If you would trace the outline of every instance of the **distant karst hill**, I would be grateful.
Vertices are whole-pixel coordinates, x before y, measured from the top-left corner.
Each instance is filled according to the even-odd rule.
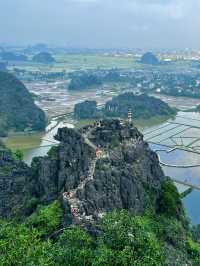
[[[91,119],[99,117],[114,117],[127,118],[128,111],[131,110],[135,119],[148,119],[157,116],[169,116],[173,115],[177,112],[167,104],[159,99],[144,94],[140,95],[136,95],[131,92],[126,92],[128,93],[121,94],[115,97],[111,100],[107,102],[103,108],[99,109],[97,107],[97,103],[93,101],[87,101],[80,103],[76,104],[74,110],[74,115],[76,119]]]
[[[97,75],[85,73],[83,73],[72,77],[71,81],[68,88],[70,90],[81,90],[93,88],[96,86],[102,85],[102,81]]]
[[[32,61],[39,63],[43,63],[45,64],[52,63],[56,62],[54,58],[50,53],[46,52],[41,52],[37,54],[33,57]]]
[[[17,54],[10,52],[2,52],[1,55],[2,60],[7,61],[27,61],[28,59],[26,55],[22,54]]]
[[[37,107],[34,102],[31,95],[23,84],[23,83],[19,81],[16,77],[11,74],[4,71],[0,71],[0,131],[0,136],[5,136],[10,130],[15,131],[24,131],[25,129],[30,130],[44,130],[46,122],[45,121],[45,116],[44,112]]]
[[[7,67],[7,64],[6,63],[2,61],[2,63],[0,60],[0,72],[1,70],[5,71]]]
[[[150,52],[148,52],[144,54],[141,59],[141,63],[144,64],[155,65],[159,65],[159,61],[157,57],[152,53]]]

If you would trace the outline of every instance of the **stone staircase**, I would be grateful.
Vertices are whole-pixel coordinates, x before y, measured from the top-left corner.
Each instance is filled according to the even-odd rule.
[[[92,220],[92,216],[87,216],[84,210],[83,204],[77,197],[77,191],[80,190],[84,189],[84,188],[87,183],[88,182],[94,179],[94,175],[96,166],[96,163],[99,158],[95,157],[92,161],[89,168],[88,174],[86,178],[82,179],[77,188],[69,191],[70,192],[64,192],[63,195],[63,200],[68,202],[68,203],[70,206],[74,224],[78,224],[83,221],[90,221]]]
[[[73,223],[75,224],[79,224],[84,221],[93,221],[93,215],[87,216],[84,209],[83,204],[77,197],[77,191],[79,190],[83,190],[86,184],[90,181],[94,179],[94,177],[96,166],[97,161],[101,158],[104,158],[108,156],[108,155],[103,152],[100,156],[97,156],[92,160],[88,170],[87,177],[81,179],[80,183],[76,189],[73,189],[68,192],[64,192],[63,195],[63,200],[68,202],[68,205],[69,203],[71,209],[71,213],[73,217]],[[91,132],[91,130],[90,130],[85,134],[83,136],[84,140],[86,144],[90,146],[94,151],[95,149],[95,153],[98,148],[96,145],[89,140],[88,136]],[[103,213],[101,213],[97,216],[102,217]]]

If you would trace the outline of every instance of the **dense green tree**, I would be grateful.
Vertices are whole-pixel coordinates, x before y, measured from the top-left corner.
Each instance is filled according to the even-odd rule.
[[[119,95],[115,97],[110,101],[106,102],[105,107],[101,108],[102,109],[97,109],[97,103],[94,101],[86,101],[76,104],[74,110],[74,115],[76,119],[87,119],[103,117],[116,117],[127,118],[128,112],[131,109],[134,119],[148,119],[157,116],[172,116],[176,114],[176,110],[172,108],[167,104],[159,99],[155,98],[156,97],[151,97],[145,94],[141,95],[136,95],[131,92],[127,92],[129,93],[124,93]]]
[[[72,78],[69,85],[69,90],[81,90],[91,88],[95,86],[98,86],[102,84],[102,82],[100,78],[97,75],[85,73],[80,73],[82,74],[72,76]]]
[[[104,115],[110,117],[127,117],[128,111],[131,110],[134,118],[142,118],[146,119],[150,118],[154,116],[159,116],[161,115],[166,116],[175,114],[175,110],[171,108],[165,103],[162,101],[158,99],[144,94],[142,95],[138,95],[138,96],[131,92],[121,94],[115,97],[110,101],[109,101],[105,104]]]
[[[81,266],[154,266],[173,265],[173,264],[165,264],[167,256],[170,263],[175,259],[179,266],[182,262],[195,266],[200,264],[200,244],[192,241],[189,232],[185,230],[180,221],[175,218],[167,217],[164,215],[146,214],[142,216],[134,216],[126,211],[115,211],[106,215],[98,225],[98,234],[94,237],[84,230],[77,227],[60,228],[62,214],[62,210],[57,200],[48,206],[39,207],[36,212],[29,217],[25,223],[8,222],[0,220],[0,265],[5,266]]]
[[[180,195],[177,190],[177,189],[171,181],[170,180],[162,183],[162,195],[161,195],[159,204],[160,212],[165,214],[166,216],[173,217],[180,217],[182,209],[182,205]]]
[[[13,154],[15,159],[20,160],[18,161],[22,161],[24,156],[23,152],[22,151],[18,149],[19,150],[16,150]]]
[[[61,225],[61,221],[63,214],[63,212],[60,206],[60,205],[59,201],[54,201],[53,203],[47,206],[43,206],[39,207],[38,208],[27,220],[27,225],[37,229],[42,236],[47,236],[51,234],[55,231],[58,230],[60,225]]]
[[[96,118],[98,114],[97,113],[97,102],[95,101],[84,101],[86,102],[82,102],[75,105],[74,110],[74,115],[76,119],[91,119]]]
[[[52,249],[51,243],[47,241],[41,241],[38,236],[38,230],[30,229],[23,224],[10,223],[2,221],[0,221],[0,266],[21,266],[30,265],[37,266],[35,265],[42,266],[54,266],[54,260],[52,256],[53,255],[51,251]]]
[[[156,56],[152,53],[150,52],[148,52],[144,54],[141,59],[141,63],[146,64],[155,65],[159,65],[159,61]]]
[[[37,54],[32,58],[32,61],[39,63],[49,64],[50,63],[54,63],[55,61],[54,57],[49,53],[47,52],[41,52]]]

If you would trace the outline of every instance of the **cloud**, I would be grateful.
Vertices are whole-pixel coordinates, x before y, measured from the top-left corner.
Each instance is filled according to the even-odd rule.
[[[100,0],[19,0],[0,0],[0,22],[3,27],[0,27],[0,42],[20,43],[45,42],[57,44],[67,44],[73,46],[98,47],[181,47],[187,46],[192,47],[196,47],[200,39],[199,35],[200,19],[198,12],[200,5],[200,0]]]

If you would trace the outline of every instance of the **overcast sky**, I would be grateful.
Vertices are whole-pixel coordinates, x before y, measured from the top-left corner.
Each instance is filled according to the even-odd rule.
[[[58,45],[67,45],[73,47],[108,48],[118,47],[141,48],[200,48],[200,0],[0,0],[0,43],[21,44],[29,44],[39,42],[43,42]]]

